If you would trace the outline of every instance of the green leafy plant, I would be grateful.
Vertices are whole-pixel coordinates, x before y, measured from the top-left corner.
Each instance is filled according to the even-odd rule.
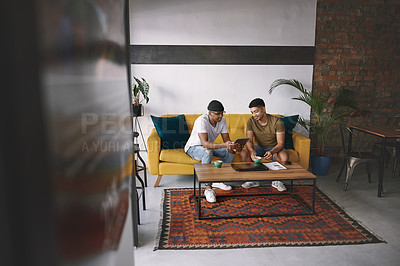
[[[143,77],[142,80],[141,80],[135,77],[134,78],[135,82],[136,83],[132,84],[132,92],[134,105],[139,105],[143,100],[147,100],[146,101],[147,104],[149,100],[148,93],[149,95],[149,85],[145,79]],[[140,94],[142,94],[144,98],[144,99],[140,100]]]
[[[316,155],[325,155],[325,142],[332,126],[341,123],[346,116],[358,110],[358,107],[355,98],[354,92],[342,88],[336,93],[317,94],[317,93],[307,91],[302,84],[302,83],[294,79],[276,79],[271,85],[269,91],[270,94],[278,87],[282,85],[287,85],[295,88],[300,92],[300,96],[291,99],[304,102],[311,108],[312,114],[312,119],[310,120],[302,118],[299,119],[299,124],[307,130],[312,138],[316,139],[316,149],[317,147]]]

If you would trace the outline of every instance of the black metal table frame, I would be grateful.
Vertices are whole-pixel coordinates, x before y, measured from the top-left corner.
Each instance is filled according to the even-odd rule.
[[[290,187],[289,192],[283,193],[278,193],[240,194],[236,195],[232,194],[220,195],[217,197],[222,197],[259,196],[270,196],[274,195],[285,196],[290,196],[293,198],[307,210],[307,212],[301,213],[290,213],[272,214],[250,215],[245,215],[223,216],[201,216],[201,199],[206,197],[201,195],[201,184],[210,182],[200,182],[197,177],[196,173],[194,173],[194,184],[193,193],[199,220],[206,219],[217,219],[240,218],[248,218],[267,217],[290,216],[315,215],[315,208],[316,186],[316,178],[305,178],[301,179],[297,178],[293,179],[280,179],[278,178],[273,180],[280,181],[290,181]],[[313,180],[312,207],[308,206],[303,200],[293,193],[293,181],[297,180]],[[196,178],[198,182],[198,194],[200,197],[196,195]],[[245,180],[248,181],[269,181],[267,180]],[[225,180],[228,182],[244,182],[242,181],[236,181],[238,180],[231,181]]]
[[[135,247],[138,247],[138,229],[137,225],[140,225],[140,217],[139,202],[139,198],[142,197],[143,210],[146,210],[145,191],[146,186],[147,188],[147,171],[146,173],[147,168],[144,160],[140,155],[140,150],[139,145],[134,143],[133,146],[133,167],[131,183],[131,202],[132,200],[131,208],[132,214],[133,230],[134,236],[133,243]],[[139,174],[142,170],[144,173],[144,182]],[[137,153],[137,158],[141,161],[142,165],[141,166],[137,164],[138,160],[135,158]],[[143,189],[140,197],[137,189]],[[137,184],[136,180],[138,180],[141,185],[139,188],[136,184]]]

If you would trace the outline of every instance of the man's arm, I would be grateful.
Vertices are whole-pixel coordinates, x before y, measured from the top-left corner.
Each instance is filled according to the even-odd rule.
[[[285,132],[277,132],[276,135],[277,141],[277,145],[271,150],[265,153],[264,157],[267,159],[272,159],[274,154],[278,153],[279,152],[284,148],[285,138]]]
[[[254,136],[254,132],[252,131],[246,131],[246,137],[249,138],[249,139],[245,146],[249,152],[250,153],[250,157],[252,158],[257,155],[256,154],[256,153],[254,149],[254,144],[253,140]]]
[[[208,133],[198,133],[200,139],[203,147],[207,149],[214,149],[223,148],[227,148],[231,142],[228,134],[228,141],[225,141],[223,134],[227,134],[228,133],[223,133],[222,135],[224,142],[225,143],[217,143],[209,142],[208,139]]]
[[[272,151],[274,151],[274,153],[277,153],[281,151],[282,150],[283,150],[285,142],[285,132],[277,132],[276,134],[277,140],[277,144]]]

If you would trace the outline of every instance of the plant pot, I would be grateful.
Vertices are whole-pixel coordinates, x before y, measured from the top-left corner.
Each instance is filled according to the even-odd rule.
[[[311,167],[313,174],[314,174],[318,176],[326,176],[330,168],[331,162],[331,157],[325,156],[311,155]]]
[[[140,105],[133,105],[133,116],[138,117],[138,116],[142,116],[144,114],[143,109],[143,108],[142,104],[138,104]]]

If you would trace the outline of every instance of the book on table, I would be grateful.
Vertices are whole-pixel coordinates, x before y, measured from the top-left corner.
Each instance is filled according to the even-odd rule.
[[[270,170],[287,170],[287,168],[278,162],[271,162],[267,163],[263,163],[263,165],[264,165]]]

